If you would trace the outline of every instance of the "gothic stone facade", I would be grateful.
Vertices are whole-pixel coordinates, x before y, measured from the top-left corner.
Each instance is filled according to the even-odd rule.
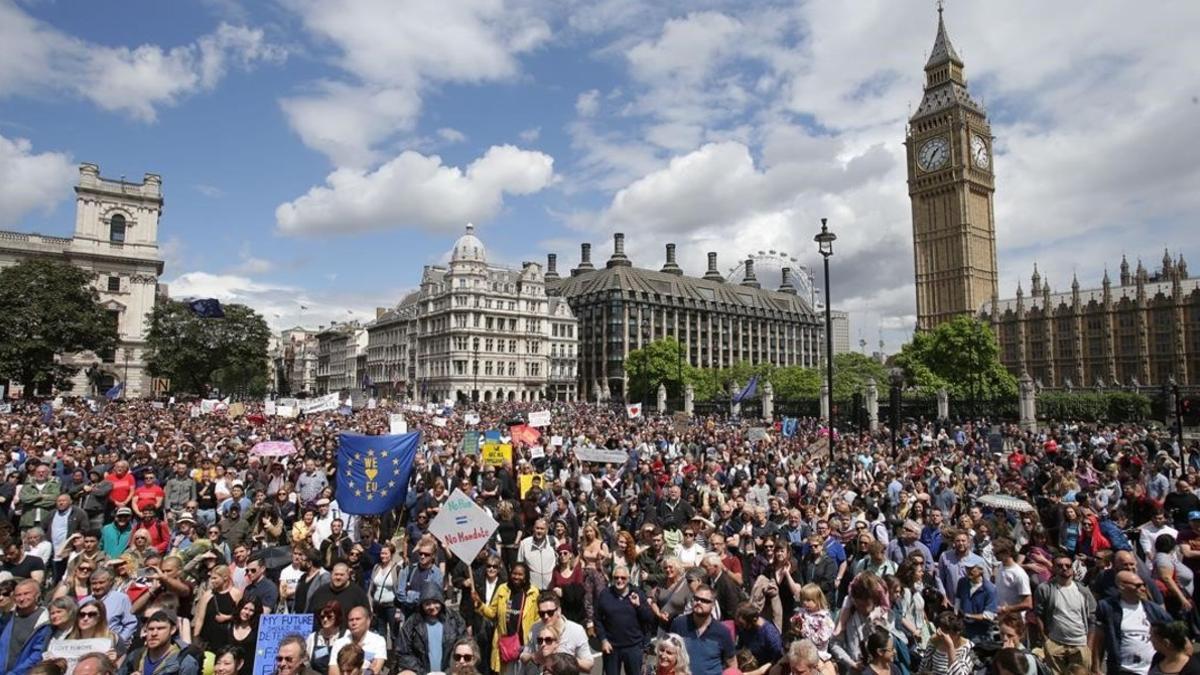
[[[614,253],[603,269],[596,269],[590,260],[591,244],[582,244],[580,265],[566,279],[558,276],[556,254],[549,255],[545,282],[549,293],[566,299],[579,322],[580,388],[590,400],[623,399],[627,381],[623,363],[630,352],[662,338],[677,338],[683,345],[688,364],[703,368],[726,367],[743,360],[755,363],[769,362],[778,366],[817,366],[823,343],[823,323],[803,297],[799,296],[791,282],[791,270],[785,268],[782,287],[777,290],[763,289],[755,277],[752,259],[747,261],[744,280],[727,282],[717,269],[717,253],[708,253],[708,271],[700,278],[686,276],[675,261],[675,245],[667,244],[665,264],[659,271],[635,268],[624,252],[624,234],[614,234]]]
[[[157,245],[159,222],[163,207],[161,176],[147,172],[140,183],[102,178],[97,164],[83,163],[79,169],[79,181],[76,187],[76,217],[73,237],[69,238],[14,232],[0,231],[0,266],[12,265],[29,258],[48,257],[63,259],[92,273],[101,302],[117,327],[118,341],[115,351],[104,354],[83,353],[60,355],[64,361],[81,367],[68,394],[83,395],[101,393],[118,382],[124,382],[127,398],[151,395],[151,379],[146,371],[144,359],[148,316],[157,300],[165,291],[158,283],[164,267]],[[97,363],[97,382],[90,382],[86,371]]]
[[[995,188],[991,150],[993,140],[984,108],[969,95],[962,62],[951,43],[939,10],[938,28],[933,49],[925,67],[926,81],[923,99],[909,122],[906,139],[908,182],[912,211],[917,318],[917,329],[928,330],[959,315],[974,315],[982,304],[994,296],[998,282],[993,197]]]
[[[1026,372],[1046,386],[1066,386],[1161,385],[1173,379],[1182,386],[1200,384],[1200,280],[1190,278],[1182,255],[1174,261],[1164,252],[1161,269],[1151,275],[1139,260],[1136,271],[1131,274],[1127,260],[1121,262],[1120,284],[1114,287],[1106,271],[1100,288],[1081,290],[1077,279],[1073,279],[1070,292],[1054,294],[1035,268],[1029,297],[1019,285],[1015,299],[995,299],[983,305],[980,316],[991,324],[999,340],[1001,361],[1015,375]]]

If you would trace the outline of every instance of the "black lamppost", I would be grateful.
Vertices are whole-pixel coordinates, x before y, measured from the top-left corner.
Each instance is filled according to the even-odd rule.
[[[471,398],[472,404],[477,403],[479,399],[478,386],[479,363],[478,359],[479,349],[479,340],[477,337],[473,339],[473,349],[474,355],[473,366],[474,382]]]
[[[822,231],[813,238],[818,245],[818,249],[824,260],[825,321],[826,353],[826,374],[829,402],[830,457],[832,462],[834,454],[833,431],[833,403],[834,397],[832,331],[830,291],[829,259],[833,254],[833,243],[836,239],[836,235],[827,229],[827,218],[821,218]]]
[[[890,414],[889,425],[891,429],[891,439],[892,453],[893,459],[896,455],[897,431],[901,420],[902,390],[904,379],[904,372],[901,368],[895,367],[890,370],[889,376],[890,382]]]

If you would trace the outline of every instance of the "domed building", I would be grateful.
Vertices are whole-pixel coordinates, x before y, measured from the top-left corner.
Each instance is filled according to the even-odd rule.
[[[384,394],[425,401],[499,401],[576,400],[577,328],[575,318],[565,300],[546,296],[544,272],[539,264],[526,261],[519,270],[488,263],[486,247],[468,223],[462,236],[454,243],[447,266],[425,266],[419,290],[405,297],[396,308],[377,311],[377,320],[368,326],[367,368],[373,382]]]

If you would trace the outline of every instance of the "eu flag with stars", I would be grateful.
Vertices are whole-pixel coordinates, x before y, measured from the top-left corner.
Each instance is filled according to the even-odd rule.
[[[420,431],[405,434],[372,436],[341,433],[337,458],[336,497],[342,512],[360,515],[381,515],[404,503],[417,449],[420,442]]]

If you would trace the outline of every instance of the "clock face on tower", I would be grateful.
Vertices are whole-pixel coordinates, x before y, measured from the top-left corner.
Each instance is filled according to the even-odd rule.
[[[923,170],[927,172],[937,169],[943,166],[949,157],[949,144],[946,138],[942,137],[937,137],[928,141],[922,145],[918,152],[917,161],[918,166]]]
[[[988,169],[990,166],[990,157],[988,147],[984,138],[979,135],[973,135],[971,140],[970,147],[972,160],[975,166],[981,169]]]

